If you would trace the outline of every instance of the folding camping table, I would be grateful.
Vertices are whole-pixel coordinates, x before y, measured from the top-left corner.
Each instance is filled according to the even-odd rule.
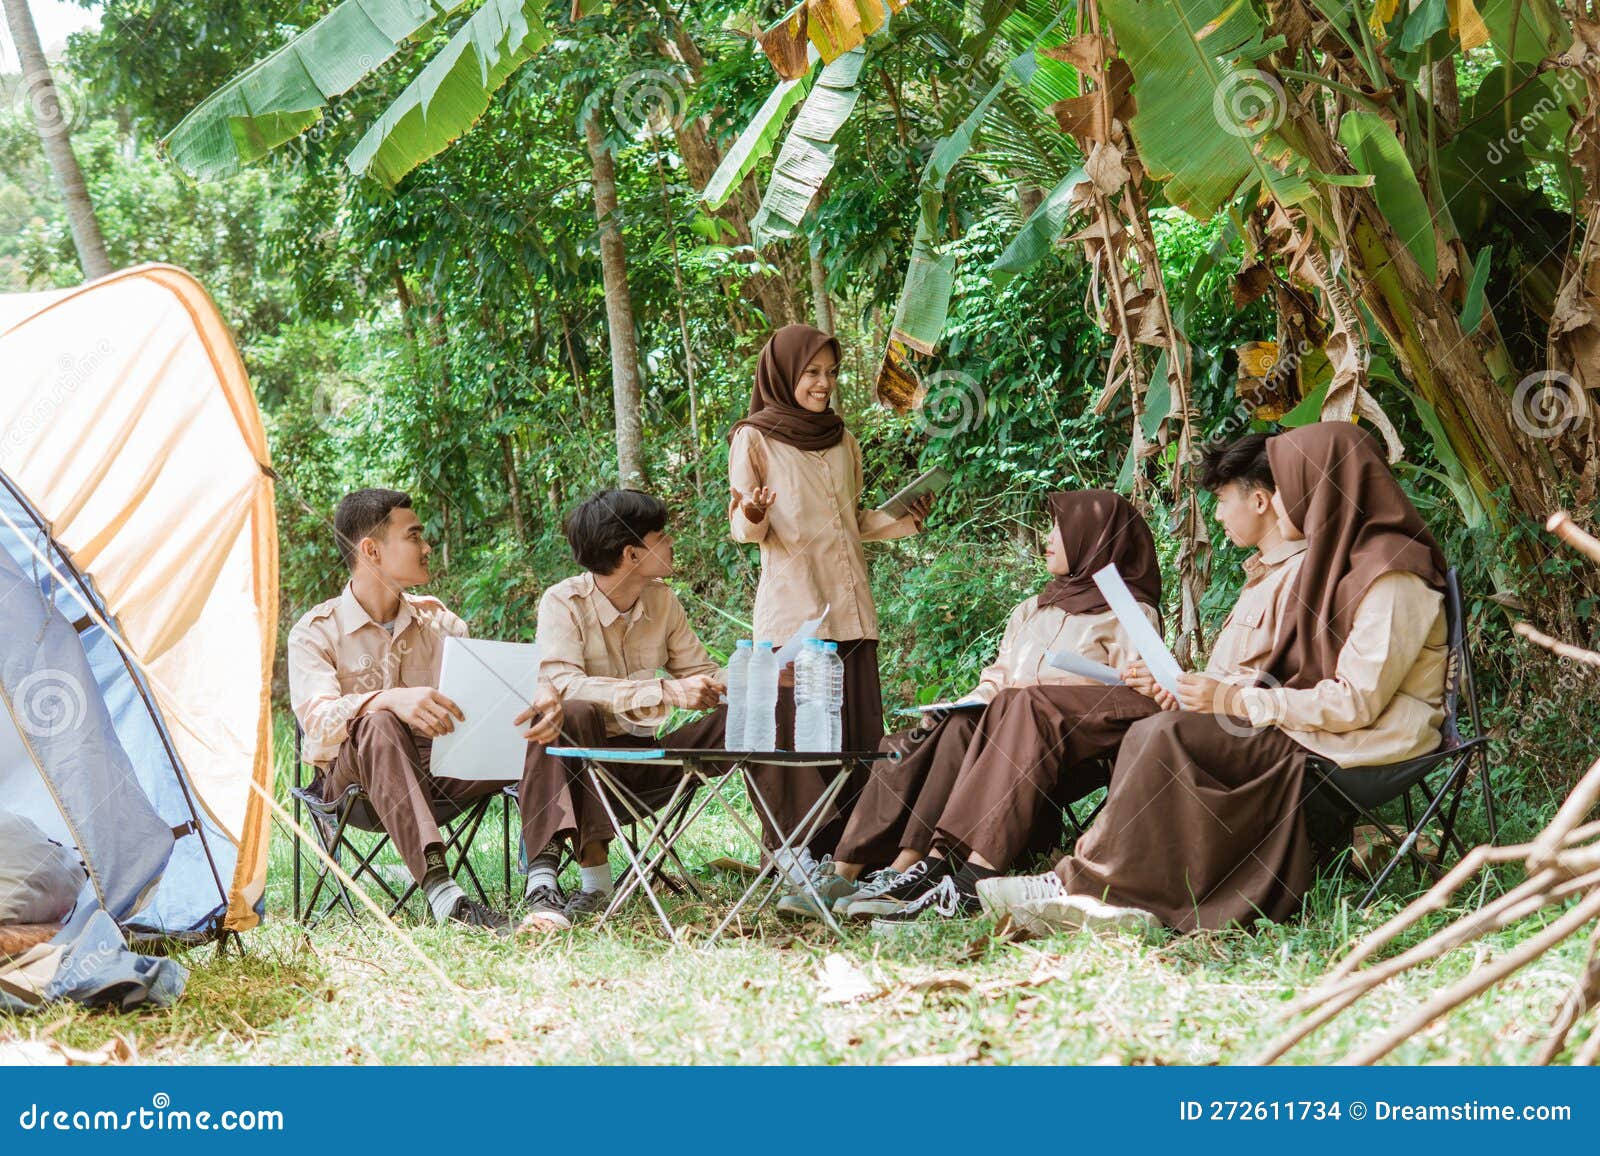
[[[771,876],[771,883],[753,910],[762,910],[782,884],[776,853],[804,846],[827,819],[830,808],[848,780],[851,767],[877,759],[877,752],[746,751],[674,748],[605,748],[551,747],[549,754],[582,759],[615,830],[620,830],[623,821],[612,806],[612,795],[622,802],[638,829],[649,832],[635,846],[623,841],[629,865],[598,925],[603,925],[635,890],[642,888],[674,944],[682,943],[681,933],[671,922],[652,883],[661,863],[669,857],[682,866],[675,845],[714,799],[761,850],[762,862],[756,876],[708,938],[707,945],[714,943]],[[821,796],[790,831],[785,831],[757,786],[746,777],[747,791],[780,839],[778,849],[770,852],[723,791],[733,772],[753,763],[791,767],[833,767],[837,770]],[[639,762],[681,766],[684,773],[667,800],[657,808],[655,821],[634,807],[632,792],[616,780],[607,764]],[[825,921],[837,935],[843,932],[809,879],[803,885],[820,907]],[[704,796],[691,808],[690,797],[704,787]]]

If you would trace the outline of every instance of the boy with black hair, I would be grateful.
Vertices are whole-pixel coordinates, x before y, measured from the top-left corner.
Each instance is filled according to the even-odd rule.
[[[547,588],[539,606],[537,634],[543,675],[560,691],[570,715],[566,732],[577,745],[698,748],[723,746],[726,708],[717,705],[725,687],[721,673],[693,629],[676,594],[661,580],[673,574],[673,539],[667,531],[668,509],[660,500],[634,489],[600,491],[569,512],[564,528],[574,556],[585,571]],[[556,881],[560,842],[543,845],[531,862],[528,891],[531,912],[560,911],[568,918],[598,913],[607,905],[613,888],[606,850],[615,830],[587,775],[577,779],[580,890],[569,898],[562,895]],[[648,807],[664,802],[682,776],[679,768],[632,763],[611,765],[610,772]],[[655,733],[674,707],[712,712],[656,739]]]
[[[303,758],[315,766],[321,797],[335,800],[353,783],[363,788],[437,920],[500,931],[510,923],[504,914],[469,900],[447,870],[437,813],[499,791],[502,783],[434,778],[429,771],[432,740],[465,718],[459,706],[437,690],[446,636],[467,637],[468,626],[434,597],[406,592],[429,581],[430,548],[408,494],[371,487],[345,495],[335,513],[335,539],[351,576],[339,596],[313,607],[290,630],[287,659],[291,706],[304,733]],[[559,696],[548,680],[542,680],[531,706],[513,719],[529,742],[518,791],[523,837],[540,845],[576,828],[575,803],[568,786],[569,770],[545,750],[557,737],[564,717]]]

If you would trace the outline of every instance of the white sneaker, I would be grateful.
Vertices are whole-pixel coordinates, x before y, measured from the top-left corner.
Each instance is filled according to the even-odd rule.
[[[1049,935],[1068,930],[1119,930],[1147,936],[1159,930],[1162,924],[1153,913],[1139,908],[1115,906],[1089,896],[1061,894],[1051,898],[1022,902],[1011,907],[1008,912],[1020,928],[1039,935]]]
[[[1065,887],[1054,871],[1046,874],[1027,876],[999,876],[979,880],[975,886],[983,914],[997,921],[1019,904],[1041,901],[1066,895]]]

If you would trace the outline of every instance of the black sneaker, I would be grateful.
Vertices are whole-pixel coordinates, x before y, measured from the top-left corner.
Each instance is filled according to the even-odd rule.
[[[613,892],[593,890],[575,892],[567,898],[563,912],[572,923],[602,915],[608,909],[613,897]]]
[[[846,918],[852,921],[864,921],[898,912],[917,901],[937,887],[940,881],[953,873],[947,858],[931,859],[925,858],[912,865],[886,889],[870,895],[864,894],[850,903],[845,911]]]
[[[510,921],[508,916],[492,908],[462,896],[456,902],[449,916],[449,922],[472,928],[502,933],[509,929]]]
[[[534,930],[566,930],[573,926],[565,911],[567,900],[558,887],[543,885],[533,888],[525,894],[524,915],[518,927],[518,932]]]
[[[895,912],[875,918],[872,923],[872,932],[876,935],[892,935],[915,923],[970,918],[978,914],[980,910],[975,892],[970,898],[962,893],[953,874],[946,874],[936,885],[917,899]]]

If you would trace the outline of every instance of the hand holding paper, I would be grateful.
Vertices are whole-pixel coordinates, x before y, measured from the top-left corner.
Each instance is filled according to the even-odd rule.
[[[1145,615],[1114,563],[1099,570],[1092,577],[1157,683],[1174,695],[1178,695],[1181,668],[1158,632]]]
[[[1055,668],[1111,686],[1124,685],[1118,671],[1110,667],[1086,658],[1070,650],[1061,650],[1048,653],[1046,659],[1049,665]]]

